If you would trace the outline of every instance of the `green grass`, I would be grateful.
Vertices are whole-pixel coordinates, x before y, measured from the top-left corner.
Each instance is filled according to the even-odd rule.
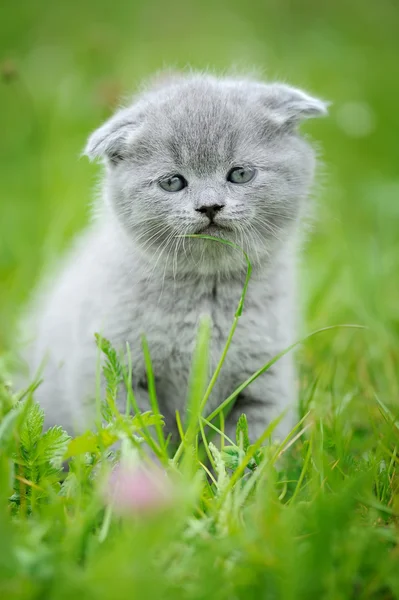
[[[128,598],[325,599],[399,598],[398,543],[399,490],[397,473],[399,364],[399,182],[397,169],[399,9],[393,0],[338,0],[331,2],[273,0],[193,2],[150,0],[146,2],[52,2],[41,0],[30,3],[5,2],[0,20],[0,296],[0,598]],[[102,409],[109,427],[69,442],[60,429],[41,435],[40,414],[29,393],[21,402],[8,385],[19,312],[45,265],[61,252],[87,220],[97,174],[79,155],[89,132],[109,115],[119,95],[136,88],[142,78],[165,65],[183,67],[188,63],[197,68],[260,67],[270,78],[282,78],[333,102],[328,119],[306,124],[304,130],[319,142],[322,161],[316,221],[303,254],[300,276],[304,320],[301,335],[342,323],[361,325],[368,329],[333,328],[306,339],[296,351],[300,372],[301,423],[284,448],[247,449],[244,419],[239,426],[238,446],[220,454],[205,444],[219,477],[199,477],[206,459],[197,440],[210,440],[211,426],[198,415],[205,392],[207,326],[200,332],[190,400],[191,422],[180,415],[186,438],[175,460],[167,462],[162,439],[155,435],[155,448],[177,491],[174,502],[160,513],[120,516],[108,507],[100,490],[114,459],[109,444],[122,437],[122,458],[128,461],[136,436],[146,436],[149,427],[160,432],[160,415],[148,414],[133,420],[117,412],[112,398],[119,378],[129,379],[104,339],[98,342],[108,354],[108,393]],[[68,455],[73,463],[68,477],[60,483],[60,463]],[[212,424],[219,429],[223,424],[217,417]]]

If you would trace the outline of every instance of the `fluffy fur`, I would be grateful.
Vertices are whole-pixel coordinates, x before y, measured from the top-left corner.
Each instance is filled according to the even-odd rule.
[[[200,317],[208,314],[212,323],[211,364],[213,370],[221,354],[245,280],[245,265],[240,252],[218,242],[181,236],[202,232],[235,242],[249,254],[254,269],[241,319],[225,364],[208,405],[211,410],[258,368],[295,340],[296,316],[295,268],[298,234],[309,188],[313,179],[315,161],[313,149],[296,131],[301,120],[325,114],[327,105],[297,89],[281,84],[196,74],[166,79],[144,92],[129,106],[120,110],[89,138],[85,153],[91,158],[104,160],[103,205],[90,228],[79,239],[53,283],[41,296],[40,307],[33,311],[34,341],[27,354],[33,374],[45,357],[44,381],[37,391],[37,397],[45,409],[48,424],[61,424],[68,429],[82,429],[92,420],[98,355],[93,334],[100,331],[118,350],[130,345],[133,362],[133,386],[143,409],[148,409],[145,369],[140,340],[143,333],[147,336],[155,372],[158,398],[169,431],[175,433],[174,410],[184,411],[196,331]],[[239,413],[246,412],[252,437],[260,435],[270,420],[287,411],[276,432],[284,436],[293,424],[296,401],[295,373],[292,356],[285,356],[240,395],[227,422],[226,433],[231,436]],[[230,169],[239,166],[256,168],[256,176],[246,184],[233,184],[226,179]],[[177,193],[162,190],[158,181],[180,173],[189,185]],[[202,209],[212,205],[220,206],[212,225]]]

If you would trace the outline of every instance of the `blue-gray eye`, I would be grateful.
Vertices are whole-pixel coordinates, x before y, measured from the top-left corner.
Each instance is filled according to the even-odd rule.
[[[249,167],[235,167],[229,171],[227,177],[227,181],[236,184],[243,184],[248,182],[252,180],[256,173],[256,169]]]
[[[159,184],[162,189],[169,192],[176,192],[180,191],[187,186],[187,182],[183,176],[179,175],[175,175],[168,177],[159,181]]]

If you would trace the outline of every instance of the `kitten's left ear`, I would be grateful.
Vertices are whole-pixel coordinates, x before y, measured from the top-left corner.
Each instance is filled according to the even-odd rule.
[[[262,97],[262,103],[267,112],[267,115],[273,123],[279,127],[288,128],[293,127],[300,123],[302,120],[327,115],[329,103],[311,96],[299,89],[287,85],[275,83],[275,84],[265,85]]]
[[[128,144],[134,134],[140,123],[140,119],[133,107],[121,109],[98,129],[92,133],[83,152],[91,160],[105,157],[115,164],[124,158],[128,149]]]

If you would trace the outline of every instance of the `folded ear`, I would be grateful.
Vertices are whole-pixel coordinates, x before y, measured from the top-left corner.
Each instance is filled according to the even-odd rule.
[[[275,84],[265,85],[262,97],[262,103],[267,112],[268,117],[276,126],[287,128],[295,126],[305,119],[327,115],[328,109],[328,103],[309,95],[303,91],[293,87],[277,83]]]
[[[132,106],[119,111],[98,129],[92,133],[83,152],[91,160],[106,157],[114,164],[120,161],[126,156],[128,148],[128,143],[141,122],[139,116]]]

